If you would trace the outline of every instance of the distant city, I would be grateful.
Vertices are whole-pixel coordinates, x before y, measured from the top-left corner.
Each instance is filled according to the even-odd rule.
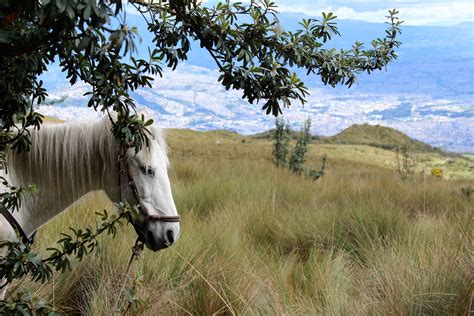
[[[396,128],[414,138],[449,151],[474,153],[474,28],[464,24],[458,27],[436,27],[410,26],[404,28],[399,58],[384,71],[360,76],[358,85],[350,89],[343,87],[332,88],[323,86],[317,77],[302,77],[310,88],[311,95],[304,106],[295,101],[292,107],[284,110],[283,118],[287,119],[294,129],[298,129],[309,115],[313,120],[312,133],[318,135],[333,135],[355,123],[379,124]],[[239,91],[226,91],[217,81],[219,74],[211,60],[195,45],[188,62],[179,66],[175,72],[166,69],[163,78],[156,78],[153,88],[138,90],[132,94],[139,107],[149,108],[155,115],[158,124],[166,128],[189,128],[199,130],[225,129],[251,135],[274,127],[274,117],[265,115],[258,104],[251,105],[243,100]],[[86,107],[87,98],[82,95],[89,90],[85,84],[78,84],[71,88],[58,66],[54,66],[42,77],[49,92],[48,105],[41,106],[40,112],[68,120],[85,119],[101,115]],[[336,39],[331,45],[348,48],[356,39],[364,41],[383,35],[385,25],[354,21],[339,21],[342,38]],[[282,24],[292,29],[299,19],[306,17],[300,14],[282,14]],[[143,21],[133,18],[128,23],[143,29]],[[141,47],[152,41],[144,35]]]

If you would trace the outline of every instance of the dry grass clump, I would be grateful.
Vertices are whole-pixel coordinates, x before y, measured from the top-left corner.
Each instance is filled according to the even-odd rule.
[[[171,176],[176,204],[183,218],[181,240],[170,249],[156,253],[146,251],[142,260],[134,263],[132,275],[143,274],[142,286],[138,288],[139,296],[148,303],[135,313],[142,315],[171,314],[321,314],[326,315],[365,314],[467,314],[472,288],[472,221],[474,203],[460,193],[460,188],[473,182],[418,177],[411,181],[402,181],[393,171],[352,162],[334,161],[323,178],[314,182],[275,168],[265,157],[267,151],[255,152],[250,156],[224,152],[225,159],[210,148],[206,155],[195,138],[187,144],[184,137],[179,144],[171,142],[172,154]],[[132,228],[128,227],[114,239],[103,237],[101,254],[97,257],[92,256],[77,264],[72,272],[56,276],[51,284],[39,285],[25,280],[19,286],[28,288],[59,306],[67,313],[95,315],[109,315],[124,309],[127,304],[127,294],[123,287],[132,281],[125,272],[135,235]],[[35,247],[42,248],[59,238],[59,233],[67,227],[95,223],[91,214],[98,209],[112,207],[101,194],[94,194],[57,218],[40,231]],[[255,144],[242,143],[243,153],[250,147],[259,150]],[[180,155],[179,147],[190,148],[186,153]]]

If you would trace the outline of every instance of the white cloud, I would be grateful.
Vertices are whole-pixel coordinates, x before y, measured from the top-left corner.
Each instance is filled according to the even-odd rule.
[[[350,19],[378,23],[386,21],[386,17],[388,9],[397,8],[400,12],[399,16],[403,20],[405,25],[422,25],[426,24],[441,25],[453,25],[463,22],[469,21],[474,22],[474,2],[471,0],[457,0],[453,1],[439,0],[421,0],[417,1],[407,0],[391,0],[387,1],[373,0],[353,0],[351,1],[343,0],[274,0],[280,12],[287,12],[302,13],[312,16],[321,16],[321,12],[333,12],[337,15],[339,19]],[[209,5],[213,5],[222,0],[200,0]],[[140,14],[133,8],[127,5],[127,13],[132,14]],[[141,0],[146,1],[156,2],[160,0]],[[249,0],[239,0],[238,2],[249,2]],[[232,3],[238,0],[231,0]]]
[[[325,1],[326,6],[315,6],[308,1],[301,1],[294,5],[286,5],[286,1],[282,1],[278,9],[282,12],[302,12],[308,15],[320,16],[322,12],[332,11],[337,15],[339,19],[350,19],[361,20],[369,22],[385,22],[388,9],[395,7],[400,11],[399,17],[408,25],[438,24],[441,25],[456,24],[467,21],[474,21],[474,4],[471,2],[452,1],[448,2],[421,2],[416,3],[404,1],[392,1],[386,4],[386,8],[382,9],[380,5],[369,5],[370,1],[358,1],[354,3],[365,3],[365,7],[378,7],[378,9],[360,10],[354,9],[352,4],[348,1],[338,1],[339,5],[343,2],[346,4],[341,6],[328,5],[332,1]]]

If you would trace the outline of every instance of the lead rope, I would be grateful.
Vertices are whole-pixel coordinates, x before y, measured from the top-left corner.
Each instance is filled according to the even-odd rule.
[[[132,177],[128,166],[125,160],[126,150],[124,146],[120,146],[117,150],[118,164],[119,178],[118,176],[120,194],[121,198],[121,202],[125,202],[125,189],[123,184],[127,183],[136,201],[140,204],[139,195]],[[144,243],[140,239],[140,237],[138,237],[135,242],[134,246],[132,248],[132,254],[129,260],[128,265],[126,271],[127,276],[134,261],[139,259],[144,249]],[[149,217],[153,220],[168,222],[180,222],[180,216],[166,216],[154,215]],[[132,305],[129,303],[122,315],[126,315]],[[122,287],[119,293],[121,294],[124,290],[126,282],[124,282]],[[117,300],[115,305],[114,310],[117,311],[119,300]]]
[[[131,266],[134,261],[134,260],[138,260],[141,256],[142,253],[144,249],[144,244],[138,237],[137,239],[134,246],[132,248],[132,254],[129,261],[126,272],[128,275]]]
[[[124,180],[129,180],[128,177],[129,177],[127,168],[125,162],[125,153],[126,151],[123,145],[119,147],[117,155],[118,156],[119,190],[120,190],[121,202],[125,202],[125,191],[123,186]],[[132,248],[132,253],[127,267],[126,274],[128,274],[132,264],[135,259],[139,259],[144,249],[144,244],[138,237],[135,244]],[[125,176],[125,172],[128,174]]]
[[[136,239],[134,246],[130,249],[132,249],[132,254],[129,260],[125,274],[127,276],[129,276],[130,269],[134,261],[139,259],[144,249],[144,245],[142,241],[141,242],[139,238]],[[130,308],[131,304],[129,303],[124,311],[119,310],[119,306],[120,298],[121,294],[123,293],[127,282],[124,281],[121,288],[114,306],[112,314],[119,313],[122,315],[126,315]]]
[[[128,169],[125,162],[125,153],[126,151],[124,146],[120,146],[117,151],[118,165],[118,177],[119,187],[121,202],[124,203],[125,201],[125,189],[124,185],[129,181]],[[133,262],[139,259],[144,249],[144,244],[138,236],[135,242],[131,249],[132,253],[128,263],[127,268],[125,274],[128,278],[130,271]],[[128,304],[124,312],[118,310],[119,307],[120,297],[123,292],[128,281],[124,281],[113,310],[123,315],[126,315],[130,308],[130,304]]]
[[[125,189],[123,185],[126,181],[130,185],[131,180],[128,168],[125,162],[125,156],[126,150],[123,145],[119,147],[117,155],[118,156],[119,186],[121,201],[123,204],[125,201]],[[139,259],[144,249],[144,244],[138,236],[135,244],[132,248],[132,254],[129,261],[126,272],[128,274],[129,271],[132,264],[135,259]]]

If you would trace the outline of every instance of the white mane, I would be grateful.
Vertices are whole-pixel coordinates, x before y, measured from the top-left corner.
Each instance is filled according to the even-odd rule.
[[[107,116],[97,121],[67,123],[54,125],[43,125],[40,130],[30,130],[32,145],[29,152],[19,154],[11,153],[8,160],[9,172],[9,177],[13,183],[26,184],[35,184],[41,192],[47,187],[49,192],[57,192],[56,200],[75,200],[82,196],[87,188],[95,187],[99,189],[103,186],[104,176],[110,172],[109,168],[117,169],[117,142],[110,131],[111,123]],[[167,149],[162,130],[152,125],[151,129],[150,146],[158,146],[167,162]],[[145,148],[141,150],[149,150]]]

